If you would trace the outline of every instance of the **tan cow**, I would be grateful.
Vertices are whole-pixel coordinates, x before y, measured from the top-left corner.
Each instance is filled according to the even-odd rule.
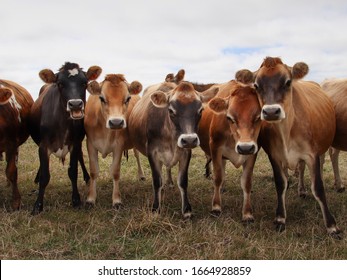
[[[241,185],[244,195],[242,218],[243,222],[253,222],[253,217],[250,197],[251,191],[251,181],[258,148],[257,140],[261,125],[260,115],[261,109],[255,89],[236,81],[230,81],[228,83],[216,86],[219,90],[217,96],[210,101],[208,106],[204,111],[199,126],[198,134],[201,142],[200,146],[208,156],[212,157],[214,186],[214,194],[212,204],[212,212],[218,215],[221,211],[221,189],[225,180],[225,168],[226,160],[230,160],[235,167],[243,166],[243,171],[241,179]]]
[[[134,148],[129,139],[128,130],[128,117],[135,104],[139,99],[138,94],[142,91],[142,86],[139,82],[135,81],[130,84],[127,82],[123,75],[117,74],[111,74],[106,76],[104,81],[100,83],[95,82],[88,85],[88,90],[91,94],[86,105],[86,114],[84,123],[87,136],[87,146],[89,158],[90,172],[91,179],[89,185],[89,190],[86,203],[94,206],[97,194],[96,191],[96,180],[99,174],[98,153],[100,152],[103,158],[112,152],[113,160],[110,169],[111,175],[113,179],[113,186],[112,203],[113,207],[119,207],[121,203],[121,198],[119,189],[120,169],[121,158],[123,151]],[[134,152],[138,163],[139,177],[144,178],[142,168],[140,164],[137,151]]]
[[[136,148],[143,154],[147,156],[151,167],[154,193],[154,199],[152,211],[156,212],[160,210],[162,181],[162,166],[165,165],[168,169],[174,166],[178,163],[179,167],[177,183],[181,192],[182,202],[182,213],[185,218],[191,217],[191,206],[188,199],[188,169],[191,156],[191,149],[198,146],[200,141],[197,132],[198,125],[203,108],[203,103],[208,101],[217,93],[218,89],[209,90],[202,93],[197,92],[190,83],[183,82],[178,85],[171,83],[163,83],[161,87],[155,88],[153,92],[147,91],[141,99],[135,106],[129,118],[129,127],[130,137]],[[166,90],[171,87],[171,90],[166,93],[160,89],[162,88]]]
[[[291,67],[284,64],[280,58],[267,57],[255,73],[248,70],[241,70],[235,75],[238,79],[246,83],[254,82],[262,108],[261,113],[261,119],[264,120],[259,137],[260,143],[268,156],[273,169],[278,201],[275,222],[277,230],[284,230],[286,221],[285,195],[288,185],[287,168],[294,170],[303,160],[309,168],[312,183],[311,187],[313,194],[320,206],[328,233],[338,238],[341,232],[328,208],[320,168],[320,161],[319,156],[326,152],[333,141],[336,126],[334,109],[332,102],[317,84],[300,80],[309,72],[307,64],[300,62]]]

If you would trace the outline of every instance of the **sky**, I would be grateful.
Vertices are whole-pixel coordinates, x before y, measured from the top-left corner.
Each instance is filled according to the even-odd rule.
[[[35,100],[43,83],[38,76],[39,71],[45,68],[51,69],[55,72],[67,61],[77,63],[86,70],[93,65],[99,65],[104,70],[97,81],[102,81],[106,74],[123,73],[129,82],[136,80],[140,81],[144,87],[164,81],[166,74],[185,69],[186,73],[185,80],[202,83],[222,83],[233,79],[236,71],[245,68],[255,71],[266,56],[279,56],[288,66],[303,60],[309,65],[310,71],[305,79],[320,82],[327,78],[347,77],[347,0],[265,0],[259,1],[241,0],[173,0],[167,1],[141,0],[85,0],[81,1],[65,0],[54,1],[46,0],[1,0],[0,27],[0,78],[14,81],[27,88]]]

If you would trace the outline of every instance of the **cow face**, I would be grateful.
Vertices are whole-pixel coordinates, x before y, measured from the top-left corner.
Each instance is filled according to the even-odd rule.
[[[154,92],[151,96],[151,100],[154,106],[161,108],[167,108],[169,118],[175,129],[177,138],[177,146],[181,148],[193,148],[200,145],[200,141],[197,132],[198,125],[203,109],[203,104],[207,102],[217,94],[218,90],[217,88],[207,90],[202,93],[195,91],[191,83],[181,82],[177,87],[167,94],[161,91]]]
[[[261,109],[255,89],[249,86],[243,85],[233,80],[230,96],[231,97],[225,98],[216,97],[209,102],[209,108],[216,114],[223,114],[226,120],[224,123],[227,123],[231,133],[235,141],[235,151],[240,154],[247,155],[257,153],[258,149],[257,140],[260,131],[261,123],[260,114],[261,116]]]
[[[52,70],[46,69],[40,71],[39,75],[45,83],[54,83],[58,90],[60,94],[60,99],[67,112],[69,112],[72,119],[80,119],[84,117],[84,111],[86,96],[86,92],[87,86],[89,81],[97,79],[101,72],[101,68],[97,66],[93,66],[89,68],[87,72],[82,71],[78,64],[72,63],[67,63],[61,67],[58,73],[54,74]]]
[[[93,82],[88,85],[88,91],[94,95],[98,95],[100,100],[102,113],[106,122],[106,128],[113,129],[119,129],[126,128],[127,125],[126,120],[126,114],[129,103],[132,95],[136,95],[140,93],[142,89],[141,83],[135,81],[130,84],[127,83],[123,75],[117,75],[113,74],[111,75],[107,75],[104,81],[100,84]]]
[[[286,118],[286,114],[292,105],[292,81],[296,79],[302,79],[308,72],[308,68],[307,64],[301,62],[295,64],[292,68],[282,63],[281,59],[275,58],[267,57],[262,64],[260,68],[257,72],[253,73],[248,70],[239,71],[236,75],[237,79],[243,82],[248,82],[253,78],[255,88],[256,88],[262,108],[261,115],[261,119],[270,122],[278,122]]]
[[[12,95],[13,94],[11,89],[4,87],[0,87],[0,105],[4,105],[4,104],[8,103]]]

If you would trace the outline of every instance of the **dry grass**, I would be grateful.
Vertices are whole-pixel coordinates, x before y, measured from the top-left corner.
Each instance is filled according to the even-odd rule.
[[[20,148],[19,169],[19,183],[23,205],[21,211],[15,212],[10,211],[10,199],[11,193],[4,176],[5,162],[0,162],[0,238],[0,259],[7,259],[347,259],[346,237],[342,240],[334,240],[326,234],[319,206],[310,194],[306,199],[297,198],[296,185],[296,178],[292,178],[292,185],[287,194],[287,206],[288,218],[286,231],[282,233],[275,232],[272,222],[276,205],[276,198],[271,169],[265,154],[261,152],[255,168],[252,199],[256,222],[246,227],[241,222],[242,192],[239,184],[241,169],[237,170],[228,163],[227,172],[226,190],[223,194],[223,214],[217,218],[210,216],[212,192],[212,181],[203,177],[205,158],[200,149],[194,150],[189,173],[190,180],[189,193],[194,215],[193,220],[185,221],[181,218],[180,209],[181,205],[179,192],[177,188],[164,189],[163,206],[160,216],[155,216],[151,214],[152,192],[150,171],[146,157],[141,157],[147,178],[145,182],[138,182],[135,161],[131,151],[128,160],[122,159],[121,190],[124,207],[118,211],[111,208],[112,182],[108,173],[111,158],[100,159],[100,178],[98,182],[98,195],[96,207],[89,210],[83,209],[75,210],[70,206],[71,188],[67,173],[67,166],[62,166],[56,158],[51,157],[51,181],[46,190],[44,212],[34,218],[30,215],[36,195],[31,192],[37,188],[33,182],[38,166],[37,146],[30,140]],[[340,227],[346,231],[347,227],[347,193],[335,193],[333,189],[333,176],[328,158],[324,171],[328,201]],[[340,161],[343,181],[347,184],[346,155],[342,153]],[[81,195],[85,198],[86,188],[80,176],[79,182]],[[310,185],[307,177],[306,186]]]

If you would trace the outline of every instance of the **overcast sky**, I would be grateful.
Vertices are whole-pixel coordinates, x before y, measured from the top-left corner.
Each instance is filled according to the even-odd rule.
[[[1,0],[0,29],[0,78],[12,80],[27,88],[36,99],[42,83],[37,73],[42,69],[49,68],[56,72],[64,62],[68,61],[77,63],[86,70],[92,65],[99,65],[104,69],[99,81],[108,73],[123,73],[129,82],[137,79],[145,86],[163,81],[167,73],[174,72],[182,68],[186,70],[186,80],[204,83],[213,82],[225,82],[233,78],[236,71],[242,68],[257,70],[265,56],[280,56],[286,64],[291,65],[301,60],[309,64],[310,72],[307,78],[319,82],[328,77],[347,77],[347,0],[341,0],[264,0],[260,1],[240,0],[236,1],[230,0],[178,0],[162,1],[146,0],[142,1],[122,0],[75,1],[71,0]]]

